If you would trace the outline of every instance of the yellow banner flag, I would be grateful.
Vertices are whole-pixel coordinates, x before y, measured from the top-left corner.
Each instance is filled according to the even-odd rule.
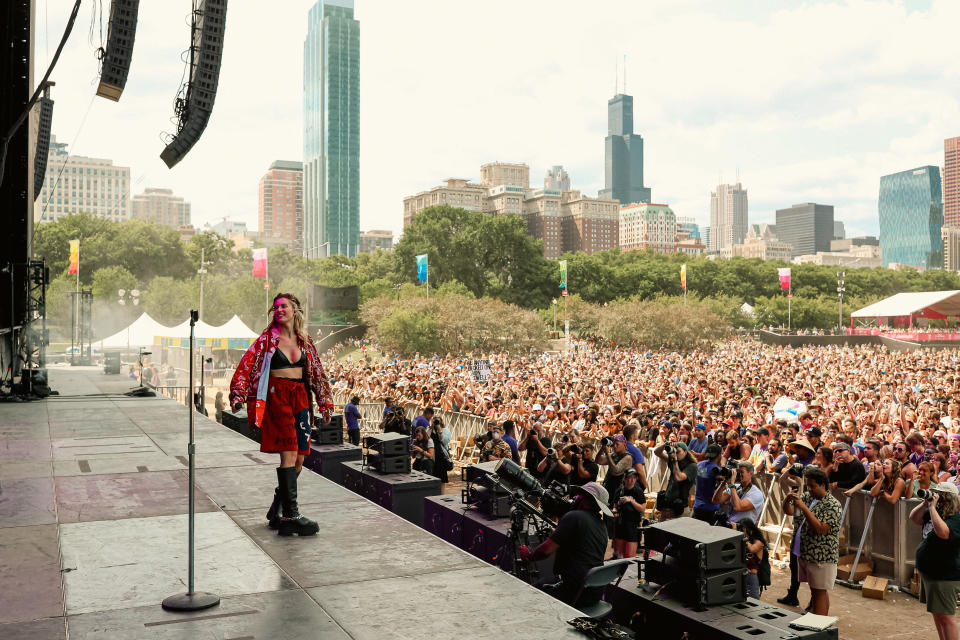
[[[680,272],[680,276],[682,289],[685,292],[687,288],[686,277],[686,264],[682,264]]]
[[[78,238],[77,240],[70,240],[70,254],[68,270],[68,274],[78,274],[79,270],[79,246],[80,242]]]

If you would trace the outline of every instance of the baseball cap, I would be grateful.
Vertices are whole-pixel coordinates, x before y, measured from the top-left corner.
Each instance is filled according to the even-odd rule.
[[[807,436],[819,437],[822,436],[822,431],[818,426],[813,426],[806,431]]]
[[[624,477],[633,475],[634,476],[638,475],[636,469],[632,467],[629,467],[624,473]]]
[[[719,446],[715,444],[711,444],[706,448],[705,453],[706,458],[711,459],[716,457],[721,454],[722,450]]]
[[[541,404],[537,403],[533,405],[532,409],[536,411],[538,411],[542,410],[542,408]]]
[[[601,485],[595,482],[590,482],[578,487],[571,487],[572,492],[585,494],[594,500],[603,514],[612,517],[613,514],[608,505],[609,495],[606,489]]]
[[[769,430],[764,426],[762,426],[756,429],[755,428],[755,433],[762,435],[769,436],[770,434]]]
[[[706,426],[704,424],[700,423],[699,423],[694,426],[694,429],[700,429],[705,431],[706,430]]]
[[[675,446],[683,450],[688,450],[688,445],[684,442],[677,442],[676,441]]]

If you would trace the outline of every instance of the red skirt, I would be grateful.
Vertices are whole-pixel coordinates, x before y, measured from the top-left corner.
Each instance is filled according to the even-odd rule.
[[[309,415],[309,400],[303,381],[276,377],[270,377],[261,429],[261,452],[297,451],[300,455],[310,454],[309,437],[311,429]]]

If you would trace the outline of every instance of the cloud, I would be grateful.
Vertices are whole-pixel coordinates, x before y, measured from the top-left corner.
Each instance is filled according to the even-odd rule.
[[[942,161],[942,138],[960,134],[959,67],[948,62],[960,58],[960,41],[952,31],[960,21],[960,3],[952,1],[747,2],[667,1],[583,3],[489,0],[481,5],[435,0],[399,2],[356,0],[361,32],[361,227],[402,230],[402,198],[452,176],[479,179],[479,164],[496,160],[528,162],[535,184],[552,164],[564,164],[576,188],[593,195],[603,186],[603,139],[606,134],[606,100],[614,94],[615,70],[627,55],[627,92],[635,96],[635,124],[646,145],[646,181],[656,201],[670,203],[678,214],[708,224],[710,192],[721,178],[731,182],[737,173],[750,193],[751,221],[772,220],[775,209],[810,200],[832,204],[851,233],[876,233],[876,199],[880,175]],[[229,5],[223,67],[213,117],[199,144],[171,171],[159,160],[161,131],[172,132],[172,104],[184,69],[179,57],[188,44],[187,1],[176,2],[142,3],[130,81],[119,105],[96,98],[81,131],[80,124],[95,89],[96,63],[87,39],[88,12],[82,11],[76,31],[56,71],[54,134],[67,143],[80,131],[73,151],[129,165],[140,186],[168,186],[192,203],[195,225],[229,216],[256,228],[258,181],[274,159],[301,159],[302,49],[310,0],[289,0],[271,5],[235,0]],[[42,72],[71,4],[68,0],[38,0],[37,76]]]

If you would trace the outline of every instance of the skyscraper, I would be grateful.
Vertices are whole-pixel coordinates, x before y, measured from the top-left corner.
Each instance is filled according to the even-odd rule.
[[[175,195],[171,189],[161,188],[145,188],[144,193],[133,196],[131,203],[131,217],[176,229],[191,225],[191,205],[181,197]]]
[[[944,221],[940,172],[939,167],[925,166],[917,168],[881,177],[878,203],[880,239],[883,266],[887,267],[892,263],[924,268],[943,268],[941,229]]]
[[[313,258],[341,254],[351,257],[356,255],[359,245],[359,23],[354,17],[354,0],[318,0],[309,13],[308,31],[304,46],[304,205],[303,252],[306,257]]]
[[[554,165],[547,173],[544,180],[544,189],[560,191],[571,190],[571,182],[568,174],[564,169],[562,165]]]
[[[832,205],[826,205],[811,203],[795,204],[791,208],[776,210],[776,235],[778,240],[790,244],[792,248],[792,257],[830,251],[835,229],[834,220],[834,209]]]
[[[951,227],[960,227],[960,137],[946,138],[944,144],[943,196],[944,200],[944,225]]]
[[[643,185],[644,158],[643,153],[643,137],[633,133],[633,96],[618,94],[608,101],[608,134],[605,140],[605,188],[599,192],[599,198],[611,198],[619,200],[621,205],[651,202],[651,190]]]
[[[276,160],[272,163],[267,172],[261,179],[259,185],[258,227],[261,241],[268,245],[282,245],[297,253],[302,252],[303,229],[303,166],[301,162]]]
[[[733,185],[729,184],[718,185],[717,190],[711,193],[711,220],[708,250],[712,253],[718,253],[724,249],[731,248],[735,244],[742,244],[746,236],[748,225],[748,199],[747,192],[739,182]]]
[[[38,222],[55,221],[64,216],[72,214],[87,213],[114,221],[124,221],[130,219],[131,185],[129,167],[114,165],[112,160],[73,155],[68,153],[66,144],[57,142],[55,136],[51,136],[44,182],[39,196],[35,202]]]

